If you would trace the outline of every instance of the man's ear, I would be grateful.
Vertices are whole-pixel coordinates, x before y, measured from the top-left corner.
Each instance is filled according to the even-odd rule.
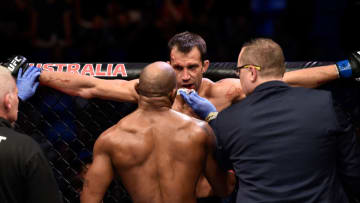
[[[210,64],[210,61],[208,60],[204,60],[203,63],[203,72],[204,74],[207,70]]]
[[[13,98],[12,99],[13,95],[10,93],[6,93],[4,97],[3,104],[6,111],[9,111],[12,107],[12,102],[11,102]]]
[[[258,73],[256,69],[254,68],[250,68],[251,74],[251,82],[256,82],[258,75]]]

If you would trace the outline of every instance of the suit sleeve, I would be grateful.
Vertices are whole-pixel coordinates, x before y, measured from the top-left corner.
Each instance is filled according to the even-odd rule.
[[[337,116],[337,120],[339,128],[339,133],[337,136],[337,162],[338,174],[347,192],[350,193],[350,196],[360,199],[360,150],[359,145],[355,131],[350,120],[349,116],[345,114],[339,106],[335,105],[335,111]]]
[[[62,199],[55,179],[51,169],[49,165],[48,161],[43,154],[40,149],[27,161],[26,168],[27,189],[28,193],[27,196],[28,202],[47,203],[51,202],[52,203],[62,203]]]
[[[214,119],[209,122],[209,123],[213,130],[216,138],[216,148],[215,155],[220,167],[226,170],[233,169],[232,164],[230,161],[228,152],[223,139],[225,137],[223,137],[221,129],[218,128],[222,127],[217,124],[219,123],[218,119]]]

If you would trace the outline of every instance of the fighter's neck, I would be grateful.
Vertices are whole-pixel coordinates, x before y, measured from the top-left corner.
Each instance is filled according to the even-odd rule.
[[[158,111],[168,110],[171,108],[172,104],[168,97],[162,96],[164,97],[148,97],[140,96],[138,102],[138,108],[143,110],[147,110]]]

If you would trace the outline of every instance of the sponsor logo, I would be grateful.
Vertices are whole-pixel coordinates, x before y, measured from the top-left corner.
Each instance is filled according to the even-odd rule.
[[[15,69],[18,65],[18,64],[22,59],[17,57],[17,55],[10,63],[8,67],[8,68],[11,72],[15,70]]]
[[[125,66],[125,64],[89,64],[91,63],[83,64],[77,63],[65,64],[61,64],[49,63],[43,64],[39,63],[35,65],[34,63],[29,63],[29,66],[35,66],[39,68],[41,68],[47,71],[49,71],[56,72],[54,71],[63,72],[69,72],[71,73],[85,75],[101,77],[128,77],[127,72]]]

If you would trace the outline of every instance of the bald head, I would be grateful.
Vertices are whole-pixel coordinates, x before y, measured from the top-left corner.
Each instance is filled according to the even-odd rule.
[[[140,74],[139,83],[137,87],[137,90],[140,95],[148,97],[153,97],[168,96],[176,87],[176,76],[175,72],[171,66],[167,63],[163,62],[154,62],[145,67]]]
[[[0,65],[0,79],[1,83],[0,88],[0,117],[1,117],[7,120],[11,123],[14,124],[17,119],[18,107],[19,99],[18,101],[17,90],[15,80],[8,69]]]
[[[16,84],[14,79],[11,75],[10,71],[6,68],[0,65],[0,79],[1,83],[0,88],[0,99],[2,100],[5,94],[11,92],[13,92],[16,86]]]

